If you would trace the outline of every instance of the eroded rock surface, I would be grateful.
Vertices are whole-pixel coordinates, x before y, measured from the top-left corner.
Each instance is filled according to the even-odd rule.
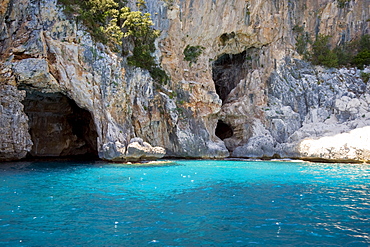
[[[177,0],[171,1],[147,0],[147,10],[152,14],[153,20],[161,35],[156,42],[157,49],[155,55],[158,62],[172,80],[166,85],[156,83],[147,71],[126,65],[125,59],[102,44],[95,42],[76,17],[67,17],[55,0],[34,1],[30,0],[5,0],[0,3],[0,56],[1,116],[2,121],[0,159],[18,159],[37,149],[28,118],[21,103],[25,95],[24,90],[37,92],[41,94],[59,94],[65,96],[80,108],[91,115],[90,128],[96,130],[96,140],[85,130],[82,137],[73,141],[73,131],[61,130],[71,133],[67,139],[75,143],[64,149],[71,153],[90,143],[101,159],[122,160],[163,157],[163,147],[169,157],[220,158],[229,156],[242,157],[289,157],[313,159],[318,158],[334,160],[370,160],[366,146],[356,146],[352,140],[360,137],[356,129],[367,131],[369,124],[369,87],[361,80],[360,71],[352,69],[328,70],[305,63],[296,51],[296,40],[299,35],[305,35],[313,39],[318,34],[330,35],[332,44],[339,44],[369,33],[369,0],[347,1],[344,7],[338,7],[338,1],[324,0],[294,1],[230,0],[205,1]],[[184,49],[188,46],[204,47],[194,63],[185,60]],[[338,138],[338,146],[329,146],[330,141],[319,141],[329,138]],[[136,137],[144,141],[130,143]],[[67,151],[56,151],[56,155]],[[347,137],[352,141],[344,142]],[[128,3],[134,6],[134,1]]]
[[[285,157],[300,158],[312,160],[316,159],[344,161],[365,161],[369,159],[368,152],[369,148],[366,143],[368,132],[367,128],[370,124],[369,86],[361,79],[359,70],[353,69],[324,69],[320,67],[314,67],[309,64],[296,60],[275,71],[271,76],[268,87],[268,103],[262,108],[264,117],[264,123],[258,118],[250,120],[253,122],[248,126],[251,136],[245,143],[235,148],[232,156],[241,157]],[[363,137],[358,134],[362,131]]]
[[[23,106],[21,102],[25,96],[25,92],[17,90],[16,86],[6,85],[0,85],[0,160],[15,160],[23,158],[31,149],[33,143],[32,143],[28,129],[28,119],[27,115],[23,111]]]
[[[165,149],[161,147],[152,147],[149,143],[145,142],[140,138],[134,138],[130,140],[127,146],[119,142],[112,142],[108,143],[103,146],[105,156],[103,158],[107,160],[118,161],[125,161],[134,162],[144,160],[156,160],[164,157],[166,153]]]
[[[71,100],[67,97],[59,93],[43,93],[30,91],[26,91],[27,95],[22,102],[25,106],[24,111],[28,117],[29,132],[33,141],[32,149],[29,154],[34,157],[57,157],[83,155],[92,157],[97,156],[97,135],[94,123],[89,112],[80,108]]]

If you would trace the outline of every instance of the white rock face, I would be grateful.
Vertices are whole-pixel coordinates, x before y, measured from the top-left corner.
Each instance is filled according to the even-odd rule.
[[[370,125],[365,127],[359,128],[343,133],[339,133],[335,135],[327,136],[315,139],[308,138],[303,140],[299,145],[299,151],[302,157],[306,158],[343,161],[362,161],[364,162],[369,160],[370,154],[370,150],[368,146],[370,139]]]
[[[251,137],[247,140],[245,144],[234,149],[233,156],[240,157],[268,157],[297,158],[311,160],[352,161],[364,162],[370,159],[369,153],[370,149],[367,143],[370,123],[370,106],[368,100],[369,86],[363,82],[359,76],[360,71],[355,71],[343,69],[339,70],[334,69],[328,70],[306,64],[297,61],[285,66],[272,77],[270,81],[267,104],[264,108],[264,115],[263,122],[258,118],[252,119]]]

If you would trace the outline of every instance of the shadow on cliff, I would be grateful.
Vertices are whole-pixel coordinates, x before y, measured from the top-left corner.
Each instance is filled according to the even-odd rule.
[[[33,144],[32,149],[28,154],[27,158],[40,159],[40,158],[47,159],[55,158],[72,159],[98,159],[97,144],[97,134],[94,122],[91,115],[88,111],[81,108],[72,100],[60,93],[43,93],[36,91],[26,89],[27,94],[23,102],[25,112],[29,119],[29,131]]]

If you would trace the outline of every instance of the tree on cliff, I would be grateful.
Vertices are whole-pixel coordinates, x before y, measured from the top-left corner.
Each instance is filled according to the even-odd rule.
[[[128,62],[130,65],[147,69],[155,80],[162,83],[167,81],[168,77],[164,71],[160,69],[152,55],[155,50],[154,40],[159,36],[160,32],[154,29],[150,14],[141,12],[146,6],[144,0],[138,0],[137,4],[139,11],[133,11],[126,5],[126,1],[122,0],[57,0],[65,6],[66,12],[72,13],[78,16],[78,17],[88,29],[88,30],[95,39],[107,45],[116,51],[120,50],[124,56],[128,56]]]
[[[329,67],[334,67],[338,66],[338,59],[337,55],[332,51],[330,46],[329,41],[330,36],[326,36],[319,34],[316,39],[312,46],[311,60],[314,64],[319,65],[323,65]]]
[[[313,64],[318,65],[323,65],[327,67],[350,66],[355,66],[361,69],[366,65],[370,65],[370,35],[364,35],[357,39],[337,46],[333,49],[331,49],[330,42],[330,36],[318,35],[316,39],[312,44],[312,48],[309,54],[309,59]]]
[[[125,1],[111,0],[87,0],[83,1],[79,0],[58,0],[64,5],[67,12],[76,14],[78,17],[88,29],[95,39],[111,46],[122,45],[122,39],[130,37],[134,40],[136,44],[149,42],[158,37],[159,32],[153,29],[153,23],[150,14],[139,11],[132,11],[129,7],[125,6]],[[145,6],[145,2],[141,0],[137,3],[139,7]]]

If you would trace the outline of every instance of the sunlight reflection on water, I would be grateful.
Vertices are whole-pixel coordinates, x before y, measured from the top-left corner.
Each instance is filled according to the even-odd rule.
[[[301,162],[204,161],[176,161],[172,164],[149,166],[133,166],[98,162],[90,163],[56,162],[12,163],[0,165],[0,245],[25,246],[64,246],[68,245],[111,246],[144,246],[148,245],[169,246],[210,246],[302,245],[368,246],[370,242],[370,211],[369,184],[370,166],[366,164],[325,164]]]

